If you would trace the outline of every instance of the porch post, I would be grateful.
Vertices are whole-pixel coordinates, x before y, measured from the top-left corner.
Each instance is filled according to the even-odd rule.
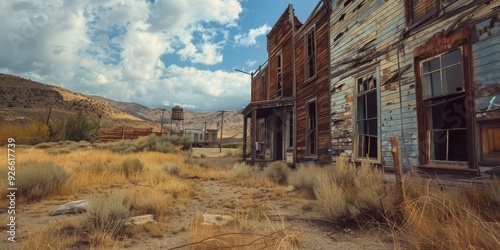
[[[256,123],[257,118],[256,109],[252,109],[251,128],[251,164],[253,165],[255,164],[256,152],[255,142],[256,142],[257,131],[256,126],[257,128],[257,121]]]

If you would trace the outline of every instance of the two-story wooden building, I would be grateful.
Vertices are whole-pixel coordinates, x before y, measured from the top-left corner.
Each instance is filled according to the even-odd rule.
[[[330,20],[331,96],[332,125],[331,148],[334,155],[346,152],[352,155],[353,159],[368,157],[386,167],[393,167],[389,137],[395,135],[399,137],[403,152],[402,161],[405,169],[418,168],[424,170],[458,170],[465,173],[478,174],[489,167],[500,165],[500,1],[470,0],[332,0],[332,12]]]
[[[320,1],[305,22],[301,23],[294,14],[293,6],[289,5],[267,35],[268,62],[252,73],[251,102],[243,111],[244,119],[244,142],[250,137],[250,148],[251,162],[260,161],[285,161],[290,164],[295,164],[299,162],[312,161],[324,163],[330,163],[329,146],[330,141],[329,96],[329,31],[330,1]],[[247,149],[244,145],[243,154],[245,159]],[[250,124],[250,135],[246,133]]]

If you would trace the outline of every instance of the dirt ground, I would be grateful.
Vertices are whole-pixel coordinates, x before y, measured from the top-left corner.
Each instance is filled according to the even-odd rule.
[[[185,176],[186,180],[194,184],[195,195],[182,207],[181,212],[167,218],[166,223],[167,228],[161,236],[155,237],[145,234],[127,244],[127,249],[169,249],[182,246],[188,243],[189,232],[188,228],[196,216],[205,213],[233,215],[236,211],[251,207],[263,206],[269,208],[269,218],[284,218],[287,226],[287,231],[296,235],[300,242],[300,249],[393,249],[389,235],[378,230],[370,230],[366,226],[362,229],[356,225],[340,225],[324,221],[319,213],[318,206],[313,199],[307,199],[300,195],[285,190],[286,186],[275,188],[243,187],[229,182],[215,179],[205,179],[194,176]],[[84,199],[86,195],[75,195],[75,196],[60,198],[56,197],[36,203],[18,205],[16,213],[17,233],[16,238],[20,243],[31,232],[58,220],[73,218],[77,221],[84,215],[49,216],[49,212],[55,210],[59,205],[69,201]],[[204,152],[194,150],[193,155],[204,153],[206,158],[193,158],[196,163],[214,166],[220,166],[229,171],[231,165],[240,159],[236,157],[225,157],[217,151],[204,149]],[[3,238],[0,243],[0,249],[15,249],[19,243],[7,243],[7,233],[3,230]],[[76,249],[86,249],[86,245]],[[127,188],[129,187],[109,187],[111,188]],[[3,210],[1,216],[7,215]]]

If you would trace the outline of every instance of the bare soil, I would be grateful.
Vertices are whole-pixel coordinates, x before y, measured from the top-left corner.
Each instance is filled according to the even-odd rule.
[[[286,220],[287,230],[299,236],[301,249],[393,249],[389,235],[380,230],[371,230],[366,226],[361,227],[355,224],[343,225],[328,222],[322,219],[318,206],[315,200],[295,191],[291,192],[286,192],[286,186],[281,186],[277,188],[242,187],[230,182],[214,179],[203,179],[196,176],[185,176],[186,180],[194,184],[195,196],[180,208],[181,212],[166,218],[166,228],[158,238],[145,233],[134,236],[134,239],[129,239],[126,245],[128,249],[170,249],[188,244],[189,226],[197,215],[205,213],[233,215],[238,210],[263,206],[271,208],[269,217],[273,218],[278,213]],[[8,243],[5,226],[1,227],[3,236],[0,243],[0,249],[14,249],[26,238],[29,233],[40,229],[53,222],[73,218],[76,222],[85,215],[78,215],[49,216],[50,212],[54,210],[61,204],[80,199],[85,199],[85,194],[66,197],[55,197],[39,202],[31,204],[22,204],[17,207],[16,221],[17,231],[16,237],[17,243]],[[208,157],[193,159],[198,163],[212,166],[217,165],[229,171],[231,165],[240,159],[234,157]],[[134,186],[112,186],[108,189],[128,189]],[[2,211],[0,215],[1,221],[5,223],[6,211]],[[75,249],[88,249],[89,245],[82,245]]]

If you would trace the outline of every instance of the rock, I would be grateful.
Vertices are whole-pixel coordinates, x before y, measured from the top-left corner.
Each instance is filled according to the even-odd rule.
[[[234,220],[233,216],[225,215],[207,214],[203,214],[203,219],[204,219],[202,224],[205,225],[217,225],[221,226],[225,225]]]
[[[287,187],[286,190],[288,192],[293,192],[295,189],[296,188],[292,185],[291,185]]]
[[[88,203],[87,201],[83,200],[77,200],[79,201],[75,201],[67,203],[62,205],[54,211],[48,214],[52,216],[66,214],[73,214],[82,213],[87,211]]]
[[[141,225],[149,223],[157,223],[154,219],[154,215],[152,214],[145,214],[147,215],[143,215],[129,218],[125,221],[125,225],[128,226],[132,226]]]

